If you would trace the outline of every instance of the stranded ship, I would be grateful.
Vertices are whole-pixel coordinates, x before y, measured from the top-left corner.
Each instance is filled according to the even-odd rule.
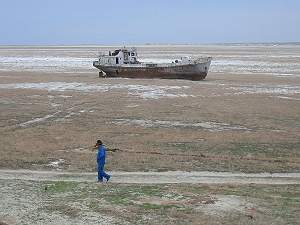
[[[93,66],[100,70],[99,77],[113,77],[136,78],[150,78],[173,79],[203,80],[207,76],[212,58],[210,57],[202,57],[198,58],[182,57],[179,59],[169,63],[154,63],[142,62],[138,61],[137,48],[124,48],[126,47],[116,50],[107,54],[100,54],[98,60],[93,62]]]

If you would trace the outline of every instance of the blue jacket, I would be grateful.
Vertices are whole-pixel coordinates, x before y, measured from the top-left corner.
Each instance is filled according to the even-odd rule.
[[[105,164],[106,150],[104,146],[105,145],[102,145],[98,147],[97,159],[97,163],[98,165],[100,164],[104,165]]]

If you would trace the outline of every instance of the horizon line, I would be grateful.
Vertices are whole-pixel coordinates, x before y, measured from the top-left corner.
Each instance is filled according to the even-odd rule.
[[[170,46],[183,45],[230,45],[249,44],[247,45],[256,44],[300,44],[300,41],[271,41],[269,42],[221,42],[201,43],[150,43],[152,42],[141,43],[131,44],[133,43],[123,44],[125,43],[119,44],[114,43],[108,44],[95,44],[97,43],[91,44],[86,44],[82,43],[74,44],[1,44],[0,42],[0,47],[9,46],[13,46],[11,47],[18,46],[26,46],[30,47],[30,46],[34,47],[41,46],[47,46],[51,47],[60,46],[67,46],[65,47],[72,46],[122,46],[128,46],[132,45],[137,46],[157,46],[170,45]]]

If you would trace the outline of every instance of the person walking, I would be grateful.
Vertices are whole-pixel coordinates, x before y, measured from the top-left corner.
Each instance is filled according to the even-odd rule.
[[[98,149],[97,156],[97,160],[98,178],[98,182],[103,182],[103,178],[107,179],[106,180],[106,182],[108,182],[110,178],[110,175],[106,174],[104,170],[106,154],[106,149],[101,140],[97,140],[97,141],[94,147],[96,149]]]

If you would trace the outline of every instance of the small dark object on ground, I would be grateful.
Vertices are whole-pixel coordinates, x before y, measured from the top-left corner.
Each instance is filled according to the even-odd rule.
[[[256,214],[256,209],[253,207],[249,208],[246,208],[246,216],[251,219],[254,219]]]
[[[254,219],[254,216],[252,215],[246,215],[248,218],[253,219]]]
[[[0,221],[0,225],[8,225],[8,224]]]
[[[215,204],[216,200],[212,199],[207,199],[209,200],[205,200],[201,203],[206,204]]]

